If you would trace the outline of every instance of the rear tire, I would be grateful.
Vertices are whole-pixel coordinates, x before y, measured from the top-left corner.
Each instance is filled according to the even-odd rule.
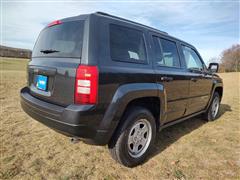
[[[215,91],[210,105],[208,109],[204,115],[204,118],[208,121],[213,121],[218,118],[219,109],[220,105],[220,98],[219,93],[216,92]]]
[[[112,157],[118,162],[123,165],[129,167],[133,167],[138,165],[144,162],[146,158],[151,151],[152,148],[155,141],[156,133],[156,125],[155,120],[152,114],[148,109],[141,107],[133,107],[128,110],[121,121],[122,123],[115,133],[111,141],[108,146]]]

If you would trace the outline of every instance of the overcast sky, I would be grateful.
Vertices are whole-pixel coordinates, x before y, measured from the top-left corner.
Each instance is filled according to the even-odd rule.
[[[145,24],[167,32],[171,35],[181,39],[194,45],[199,51],[206,63],[212,57],[218,57],[222,50],[229,47],[233,44],[239,43],[239,1],[194,1],[190,2],[186,1],[127,1],[110,1],[94,1],[90,2],[86,1],[71,1],[67,3],[61,2],[40,1],[36,2],[30,1],[7,1],[3,0],[1,8],[1,44],[13,47],[32,49],[39,33],[48,23],[54,20],[86,13],[98,11],[102,11],[119,16]]]

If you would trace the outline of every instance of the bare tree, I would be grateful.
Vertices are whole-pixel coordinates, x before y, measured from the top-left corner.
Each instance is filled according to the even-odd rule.
[[[230,72],[234,72],[232,71],[239,72],[240,70],[240,44],[235,44],[237,45],[232,45],[232,47],[223,51],[221,54],[221,59],[220,57],[221,66],[226,70],[224,71]]]

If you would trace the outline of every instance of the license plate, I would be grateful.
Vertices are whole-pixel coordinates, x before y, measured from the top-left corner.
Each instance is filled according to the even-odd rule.
[[[38,89],[46,91],[47,90],[47,86],[48,78],[47,76],[39,75],[37,75],[37,82],[36,86]]]

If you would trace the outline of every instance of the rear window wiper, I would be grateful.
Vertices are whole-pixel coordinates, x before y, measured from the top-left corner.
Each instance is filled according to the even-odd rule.
[[[50,49],[45,49],[47,50],[42,50],[39,52],[46,54],[58,52],[59,52],[61,51]]]

